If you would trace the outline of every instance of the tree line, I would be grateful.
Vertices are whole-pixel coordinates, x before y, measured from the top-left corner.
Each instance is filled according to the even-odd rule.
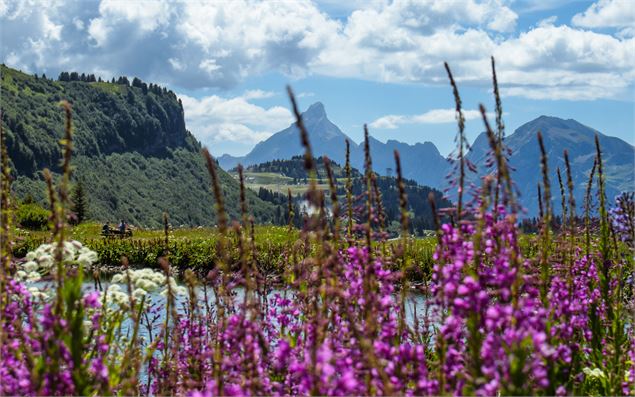
[[[117,78],[113,77],[110,81],[110,83],[132,87],[140,88],[144,94],[151,92],[158,96],[167,95],[172,96],[176,99],[176,94],[171,90],[152,83],[148,84],[136,77],[132,78],[132,82],[125,76],[120,76]],[[105,82],[101,77],[97,77],[93,74],[89,74],[74,72],[70,72],[62,71],[58,77],[58,81],[63,82],[71,82],[75,81],[91,83],[96,82],[100,83]],[[46,80],[46,76],[44,73],[41,78]],[[37,73],[34,77],[38,78]]]

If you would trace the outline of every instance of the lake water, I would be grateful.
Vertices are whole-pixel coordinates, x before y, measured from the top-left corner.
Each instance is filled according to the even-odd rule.
[[[407,293],[406,304],[406,320],[409,325],[414,325],[414,311],[415,307],[420,318],[428,301],[424,295],[415,291]],[[160,290],[147,294],[146,299],[152,302],[153,305],[160,306],[165,306],[165,298],[160,294]],[[183,312],[188,304],[188,295],[176,294],[177,311]],[[196,287],[196,294],[201,308],[205,307],[205,291],[203,287]],[[82,289],[87,293],[99,289],[92,280],[83,282]],[[244,298],[244,291],[241,287],[233,289],[234,297],[236,303],[241,303]],[[207,287],[207,304],[212,308],[215,303],[215,297],[212,289]],[[285,295],[285,288],[275,288],[268,292],[268,300],[273,299],[276,294]],[[37,288],[51,290],[54,285],[52,282],[39,282],[34,284]],[[158,324],[162,324],[165,319],[165,309],[156,311],[159,316]],[[104,290],[112,284],[108,281],[101,281],[101,289]],[[118,284],[123,292],[127,292],[127,284]],[[293,297],[293,289],[286,289],[287,297]],[[397,295],[394,299],[398,299]]]

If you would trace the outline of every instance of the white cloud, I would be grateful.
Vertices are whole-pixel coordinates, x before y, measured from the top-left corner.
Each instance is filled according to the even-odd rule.
[[[577,26],[592,28],[603,28],[607,27],[616,28],[625,28],[635,26],[635,3],[631,0],[601,0],[591,5],[585,12],[576,14],[572,19],[572,23]]]
[[[290,2],[256,2],[245,0],[226,2],[103,0],[99,3],[74,2],[69,0],[45,2],[0,0],[0,21],[3,37],[0,47],[12,66],[53,75],[64,69],[93,73],[105,70],[118,75],[136,75],[148,81],[159,81],[177,88],[231,88],[248,78],[277,71],[293,78],[314,74],[395,83],[448,84],[442,62],[448,61],[460,85],[490,86],[489,55],[496,56],[500,83],[505,92],[535,98],[602,98],[619,96],[635,82],[633,27],[627,23],[631,1],[600,1],[574,17],[574,23],[585,28],[603,26],[622,29],[614,34],[593,32],[564,25],[555,27],[556,20],[549,18],[522,32],[514,32],[518,15],[502,0],[477,1],[401,0],[362,3],[344,19],[333,19],[310,0]]]
[[[103,19],[98,18],[91,21],[89,25],[88,30],[90,36],[95,42],[98,47],[105,45],[111,30],[112,30],[105,22]]]
[[[85,26],[84,22],[80,19],[75,17],[72,21],[73,25],[75,26],[77,30],[84,30]]]
[[[186,64],[178,59],[176,58],[168,58],[168,61],[172,68],[176,71],[184,71],[186,68]]]
[[[370,127],[381,129],[397,129],[400,125],[425,124],[433,124],[456,123],[456,113],[455,109],[432,109],[422,114],[416,115],[389,115],[381,117],[370,123]],[[471,120],[481,118],[481,113],[477,110],[464,110],[463,113],[466,120]]]
[[[597,91],[591,90],[585,86],[576,86],[568,87],[565,91],[559,87],[516,86],[502,89],[502,95],[507,96],[517,96],[539,100],[568,100],[577,101],[594,100],[598,98]],[[603,87],[597,87],[597,89],[601,89]]]
[[[212,76],[216,74],[221,68],[221,66],[217,64],[215,59],[205,59],[199,64],[199,68],[207,73]]]
[[[44,15],[42,19],[42,25],[44,32],[45,38],[53,40],[60,40],[61,36],[62,26],[61,24],[56,24],[51,21],[48,16]]]
[[[164,0],[138,0],[132,1],[110,0],[102,0],[99,6],[100,18],[109,23],[115,23],[119,21],[125,21],[134,23],[143,31],[151,31],[162,25],[164,25],[168,22],[171,9],[168,1]]]
[[[242,0],[229,2],[186,2],[182,4],[179,21],[175,31],[189,47],[196,47],[189,55],[197,59],[199,53],[213,57],[222,80],[215,76],[207,76],[207,84],[222,86],[232,85],[248,76],[271,70],[276,70],[289,75],[301,75],[306,72],[308,62],[327,46],[332,37],[336,36],[340,26],[339,22],[332,20],[308,1],[286,2],[250,2]]]
[[[199,99],[184,95],[178,95],[182,100],[188,129],[200,140],[205,143],[215,143],[229,141],[240,143],[256,143],[267,138],[276,132],[289,126],[292,121],[291,113],[284,107],[276,106],[265,108],[250,103],[248,99],[255,99],[259,97],[265,97],[270,93],[263,91],[249,91],[243,96],[232,98],[225,98],[215,95]]]
[[[172,11],[168,2],[164,0],[138,0],[132,1],[110,0],[102,0],[99,4],[99,17],[90,20],[88,31],[90,38],[92,38],[98,47],[103,47],[111,41],[120,46],[121,33],[128,34],[127,40],[135,40],[135,36],[141,36],[146,35],[165,25],[169,22],[170,15]]]
[[[592,99],[613,97],[625,91],[632,85],[635,78],[633,67],[635,63],[635,39],[619,39],[609,35],[576,29],[565,26],[543,26],[522,34],[518,38],[508,40],[500,44],[494,52],[499,68],[499,80],[505,83],[509,94],[545,99]]]
[[[552,16],[545,18],[541,20],[537,23],[537,27],[545,27],[552,26],[556,23],[557,19],[557,17],[556,15],[552,15]]]
[[[256,99],[263,99],[272,97],[276,95],[277,94],[271,91],[266,91],[258,89],[254,90],[249,90],[245,92],[242,96],[245,100]]]

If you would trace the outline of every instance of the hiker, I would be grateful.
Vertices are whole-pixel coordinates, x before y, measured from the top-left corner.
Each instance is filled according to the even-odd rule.
[[[109,222],[107,222],[103,225],[102,230],[102,234],[109,234],[110,230]]]
[[[124,220],[121,220],[121,224],[120,222],[118,229],[119,227],[119,232],[123,235],[125,233],[126,229],[126,224]]]

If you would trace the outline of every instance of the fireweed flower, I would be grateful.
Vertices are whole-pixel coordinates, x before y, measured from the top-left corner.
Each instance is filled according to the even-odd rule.
[[[521,376],[531,381],[522,387],[541,389],[548,385],[545,357],[552,352],[546,340],[546,311],[541,304],[538,291],[531,277],[519,274],[531,264],[522,259],[516,239],[516,225],[505,216],[504,208],[498,208],[499,221],[488,212],[482,220],[481,232],[477,234],[473,224],[463,224],[457,229],[448,224],[442,226],[441,244],[436,248],[432,290],[443,319],[440,332],[445,348],[443,368],[446,385],[452,393],[462,394],[468,380],[476,386],[475,394],[492,395],[512,387],[512,380]],[[514,358],[516,350],[531,354],[520,368]],[[475,241],[476,237],[483,253],[475,252]],[[472,378],[464,374],[469,371],[480,378]],[[479,345],[473,343],[474,338],[480,338]]]
[[[632,247],[635,241],[635,202],[633,193],[623,193],[615,198],[615,205],[609,212],[611,223],[616,234],[619,239]]]
[[[592,357],[593,344],[598,342],[595,328],[609,329],[608,315],[612,302],[603,300],[599,289],[601,268],[610,270],[609,289],[616,290],[625,282],[614,276],[629,264],[625,258],[603,261],[578,249],[564,260],[554,255],[544,303],[539,290],[538,265],[522,256],[515,219],[499,207],[495,215],[487,211],[457,225],[443,224],[435,254],[429,293],[425,302],[434,313],[428,342],[408,325],[401,330],[397,284],[402,275],[391,271],[393,258],[354,244],[335,253],[317,266],[309,260],[296,266],[290,287],[271,295],[252,290],[256,298],[239,300],[234,277],[211,303],[180,298],[173,313],[149,299],[170,289],[176,294],[187,295],[188,289],[178,285],[174,278],[150,269],[130,270],[114,276],[105,292],[85,291],[74,295],[77,318],[60,315],[52,301],[37,305],[39,292],[32,284],[40,277],[47,277],[55,273],[54,246],[41,246],[16,266],[16,273],[8,282],[6,304],[0,305],[1,340],[0,351],[0,394],[78,394],[77,370],[87,379],[91,393],[119,392],[109,382],[121,382],[118,370],[132,361],[125,351],[130,345],[141,349],[147,356],[135,355],[141,372],[126,374],[136,380],[140,393],[192,395],[363,395],[378,394],[428,395],[451,394],[572,394],[581,390],[600,394],[613,377],[601,360],[611,355],[610,338],[605,330],[602,335],[600,361]],[[622,393],[633,392],[635,352],[631,323],[627,323],[627,336],[619,380]],[[90,266],[97,260],[96,255],[78,243],[64,244],[64,257],[72,263]],[[134,317],[137,313],[145,333],[133,341],[129,326]],[[84,330],[79,349],[65,338],[73,327]],[[135,302],[145,300],[147,304],[130,311],[131,294]],[[24,352],[44,359],[36,368]]]

